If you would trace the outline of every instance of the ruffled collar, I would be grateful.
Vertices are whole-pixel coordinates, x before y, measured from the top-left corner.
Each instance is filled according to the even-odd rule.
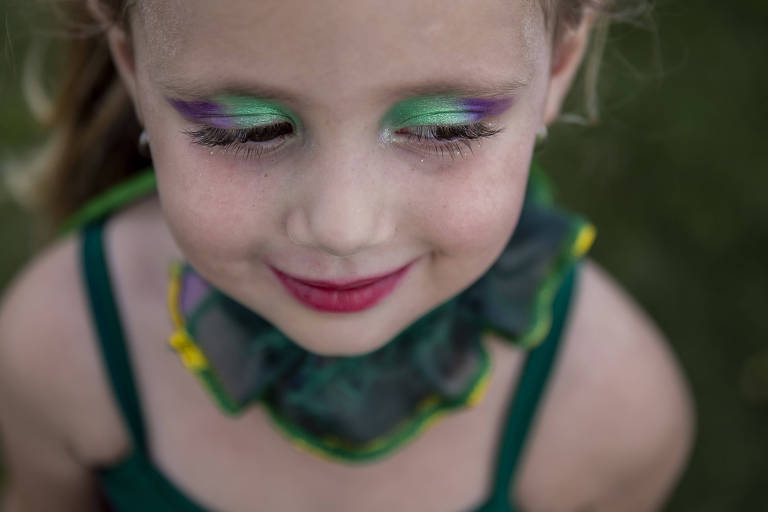
[[[589,249],[594,238],[594,228],[581,218],[558,209],[548,201],[533,177],[518,224],[504,251],[488,271],[465,290],[418,319],[380,349],[368,354],[351,357],[330,357],[315,355],[299,346],[268,321],[211,286],[187,264],[174,265],[168,299],[175,330],[169,340],[187,368],[197,376],[222,410],[234,415],[257,403],[263,404],[279,429],[298,446],[326,458],[350,462],[370,460],[386,455],[412,439],[445,412],[475,404],[482,399],[490,371],[489,356],[481,338],[490,332],[521,348],[530,349],[545,339],[552,321],[552,302],[569,267]]]

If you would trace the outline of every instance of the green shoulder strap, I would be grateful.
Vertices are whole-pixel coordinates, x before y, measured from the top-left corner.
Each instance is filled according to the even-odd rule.
[[[497,468],[492,495],[476,512],[514,512],[516,507],[509,499],[510,486],[514,486],[517,472],[531,428],[535,424],[536,414],[542,397],[545,392],[551,371],[556,361],[556,357],[567,318],[579,266],[575,264],[568,271],[554,301],[553,308],[553,322],[549,333],[545,341],[529,353],[517,383],[517,389],[507,413],[506,427],[497,456]]]
[[[60,235],[66,235],[126,205],[140,197],[147,195],[156,190],[156,179],[154,170],[150,167],[129,178],[128,180],[113,187],[91,200],[64,222],[59,232]]]

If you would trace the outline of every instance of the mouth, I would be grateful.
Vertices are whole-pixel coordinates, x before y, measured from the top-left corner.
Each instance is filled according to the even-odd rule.
[[[301,303],[315,310],[326,312],[345,313],[361,311],[371,308],[393,292],[412,266],[413,262],[393,272],[385,275],[351,281],[323,281],[299,279],[284,273],[274,268],[270,267],[288,292]]]

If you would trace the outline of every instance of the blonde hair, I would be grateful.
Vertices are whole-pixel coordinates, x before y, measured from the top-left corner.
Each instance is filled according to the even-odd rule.
[[[13,165],[7,165],[4,173],[10,189],[23,205],[40,214],[49,229],[54,229],[92,198],[144,168],[151,163],[138,152],[137,141],[141,131],[128,95],[121,82],[112,63],[106,39],[87,6],[86,0],[80,0],[57,9],[71,34],[62,53],[60,82],[55,98],[49,99],[40,85],[39,75],[41,56],[33,52],[27,57],[23,83],[27,101],[33,114],[50,132],[46,142],[38,148],[33,157],[19,160]],[[598,116],[597,82],[602,54],[610,21],[637,17],[649,13],[650,6],[647,0],[535,0],[541,3],[546,23],[556,42],[567,29],[577,27],[589,8],[599,14],[592,50],[588,56],[584,68],[586,117],[579,120],[584,123],[593,122]],[[126,24],[128,12],[137,0],[99,0],[112,23]]]

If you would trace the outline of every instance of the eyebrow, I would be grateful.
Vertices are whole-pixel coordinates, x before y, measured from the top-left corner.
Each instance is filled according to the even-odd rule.
[[[198,82],[192,79],[179,80],[167,79],[157,79],[158,84],[165,95],[180,99],[208,99],[222,95],[230,95],[247,96],[256,98],[286,102],[298,102],[299,95],[286,90],[255,83],[242,84],[237,82],[225,84],[221,84]]]
[[[528,85],[526,80],[510,80],[497,82],[483,81],[447,81],[443,80],[392,87],[388,87],[377,91],[377,95],[393,99],[441,95],[471,98],[497,98],[511,95]],[[183,99],[208,99],[223,94],[247,96],[264,99],[297,104],[303,103],[301,94],[289,90],[256,83],[242,83],[234,82],[221,84],[200,82],[193,79],[178,80],[163,78],[156,81],[167,96]]]
[[[409,85],[395,89],[397,96],[405,98],[415,97],[438,96],[451,96],[473,98],[492,98],[508,96],[527,86],[528,82],[520,80],[512,80],[495,83],[491,82],[462,82],[438,81]]]

